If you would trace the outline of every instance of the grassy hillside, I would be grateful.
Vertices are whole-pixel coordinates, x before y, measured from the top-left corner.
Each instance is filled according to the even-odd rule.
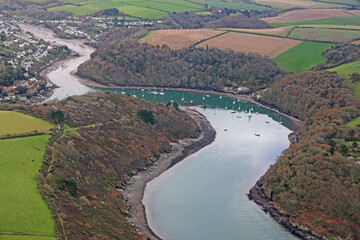
[[[359,73],[360,75],[360,61],[356,61],[356,62],[349,63],[341,65],[340,66],[329,69],[327,70],[337,72],[339,74],[348,78],[349,76],[350,78],[350,74],[355,73]]]
[[[307,20],[293,21],[277,23],[271,23],[272,26],[280,27],[285,26],[290,26],[309,25],[357,25],[360,21],[360,16],[356,16],[352,17],[334,17],[325,19],[313,20]]]
[[[13,134],[17,134],[31,132],[36,130],[39,131],[44,131],[49,129],[53,127],[54,125],[40,119],[34,118],[34,117],[17,112],[11,111],[0,111],[0,135]]]
[[[326,61],[326,59],[323,55],[324,51],[332,46],[332,44],[325,43],[309,42],[303,42],[291,49],[281,54],[274,59],[279,66],[283,67],[289,71],[295,73],[308,70],[315,66],[319,63]]]
[[[316,28],[295,28],[291,33],[289,37],[292,38],[307,40],[327,41],[328,42],[342,42],[351,41],[360,38],[360,31],[356,30],[344,30],[336,29]]]
[[[199,135],[197,124],[185,113],[177,110],[173,107],[144,101],[140,99],[108,93],[92,93],[80,96],[70,97],[60,102],[45,106],[31,106],[23,110],[33,115],[48,119],[52,110],[59,110],[63,112],[66,118],[64,131],[60,131],[51,138],[45,155],[43,167],[41,171],[44,180],[40,185],[40,190],[55,216],[56,224],[60,237],[64,238],[64,234],[70,239],[143,239],[127,221],[126,217],[128,210],[123,197],[118,190],[123,186],[136,171],[140,171],[152,165],[157,159],[160,153],[171,150],[170,141],[175,142],[186,137],[195,137]],[[136,114],[141,110],[151,111],[154,118],[154,124],[146,123]]]
[[[46,146],[50,137],[48,134],[40,136],[20,138],[4,140],[0,140],[0,166],[0,182],[1,186],[0,191],[0,217],[1,221],[0,228],[0,232],[17,232],[55,235],[55,225],[50,211],[41,196],[37,186],[38,181],[34,177],[41,167]],[[7,239],[17,239],[15,237],[3,236]],[[1,234],[0,239],[4,239]],[[36,239],[42,239],[40,236]],[[26,239],[18,237],[18,239]]]
[[[134,17],[146,19],[159,19],[164,17],[168,15],[168,12],[200,11],[204,9],[202,5],[193,3],[187,1],[181,0],[176,1],[170,0],[148,1],[150,2],[140,1],[114,0],[112,1],[101,1],[97,0],[95,1],[87,1],[79,3],[74,4],[75,1],[69,1],[71,4],[48,8],[48,11],[58,11],[62,10],[70,12],[76,15],[87,15],[106,9],[115,8],[129,16]]]

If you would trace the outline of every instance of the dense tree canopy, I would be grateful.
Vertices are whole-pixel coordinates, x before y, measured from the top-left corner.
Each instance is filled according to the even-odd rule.
[[[101,48],[92,55],[92,59],[80,66],[77,73],[82,76],[96,81],[103,84],[132,85],[145,86],[179,87],[222,90],[226,86],[235,86],[244,85],[254,89],[266,87],[270,83],[284,75],[284,72],[278,67],[274,61],[267,57],[263,57],[257,54],[252,54],[236,53],[231,50],[206,49],[191,47],[178,50],[172,50],[166,46],[160,47],[156,47],[145,44],[140,44],[135,41],[129,41],[125,43],[116,43],[105,48]]]
[[[352,119],[360,115],[360,104],[358,99],[353,96],[350,88],[345,79],[334,73],[323,71],[320,72],[307,72],[288,76],[276,83],[263,96],[264,101],[279,106],[284,110],[305,120],[304,125],[300,131],[298,144],[292,145],[265,174],[264,187],[266,194],[283,210],[291,216],[291,220],[327,236],[339,236],[343,238],[360,239],[360,164],[347,155],[354,142],[360,139],[359,128],[352,129],[343,125]]]

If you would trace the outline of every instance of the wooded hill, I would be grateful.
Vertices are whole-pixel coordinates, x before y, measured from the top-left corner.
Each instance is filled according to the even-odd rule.
[[[92,54],[92,59],[82,64],[78,69],[78,74],[83,77],[88,78],[99,83],[107,85],[113,84],[118,85],[154,86],[163,87],[178,87],[221,90],[226,86],[233,86],[237,87],[241,85],[254,89],[264,88],[268,86],[276,80],[285,75],[285,72],[277,66],[275,62],[268,57],[263,57],[257,54],[252,54],[236,53],[231,50],[221,50],[213,48],[207,49],[191,47],[178,50],[172,50],[165,46],[161,47],[157,47],[146,44],[140,44],[135,41],[128,41],[124,43],[116,42],[106,47],[101,48]]]
[[[360,140],[360,132],[358,127],[354,129],[344,126],[347,122],[360,115],[360,101],[352,93],[350,87],[344,78],[334,73],[323,71],[316,72],[312,71],[288,76],[277,82],[263,95],[263,100],[279,107],[285,111],[305,121],[300,131],[298,143],[293,145],[282,154],[275,164],[271,166],[265,175],[263,186],[268,197],[272,199],[276,206],[291,216],[291,221],[319,233],[327,238],[338,237],[345,239],[360,239],[360,164],[353,159],[347,157],[349,150],[354,146],[352,142]]]
[[[65,129],[53,135],[47,148],[41,173],[36,176],[40,182],[39,189],[51,209],[61,240],[66,235],[68,239],[143,239],[126,220],[127,208],[123,197],[118,190],[129,178],[132,174],[149,166],[156,160],[160,153],[169,151],[171,147],[169,142],[189,137],[193,138],[199,135],[198,126],[186,113],[171,106],[167,106],[117,94],[105,93],[91,93],[82,96],[70,97],[62,101],[38,106],[21,107],[21,111],[52,122],[63,122]],[[146,110],[145,118],[140,114],[141,110]],[[146,123],[149,116],[153,116],[153,121]]]

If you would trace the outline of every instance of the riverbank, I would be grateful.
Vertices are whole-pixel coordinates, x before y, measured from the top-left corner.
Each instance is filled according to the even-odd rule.
[[[135,226],[137,231],[145,236],[149,239],[162,239],[156,235],[149,226],[147,220],[145,212],[145,208],[142,202],[143,197],[146,185],[146,183],[155,178],[167,170],[193,153],[208,145],[214,141],[216,133],[214,129],[206,118],[206,117],[201,114],[194,109],[181,107],[184,110],[196,121],[201,131],[199,138],[195,139],[187,139],[179,141],[175,146],[174,144],[170,153],[162,154],[156,163],[147,170],[139,172],[131,178],[131,179],[124,188],[120,190],[127,202],[129,209],[129,214],[128,221]]]
[[[290,231],[294,235],[306,240],[325,240],[325,239],[317,235],[309,230],[296,225],[290,220],[290,216],[283,213],[277,208],[275,207],[273,202],[265,194],[263,187],[264,176],[262,176],[257,182],[254,187],[251,188],[248,195],[249,200],[253,200],[257,205],[261,206],[262,210],[270,215],[273,219]]]
[[[208,94],[225,96],[230,98],[234,98],[240,100],[251,102],[258,105],[262,107],[273,111],[285,117],[290,120],[291,124],[291,129],[293,132],[289,137],[290,142],[294,144],[293,140],[296,136],[302,124],[302,121],[295,117],[288,114],[284,112],[279,108],[275,106],[267,104],[264,102],[255,99],[249,94],[236,94],[227,92],[223,92],[212,90],[205,90],[185,88],[161,87],[156,87],[156,88],[165,90],[190,92]],[[108,85],[104,85],[96,82],[92,80],[81,78],[75,74],[79,79],[80,83],[84,85],[92,88],[113,89],[148,89],[152,90],[155,86],[130,86]]]

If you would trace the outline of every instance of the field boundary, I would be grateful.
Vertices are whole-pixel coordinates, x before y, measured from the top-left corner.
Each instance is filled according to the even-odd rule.
[[[226,34],[230,32],[225,32],[227,31],[223,32],[211,37],[203,39],[191,45],[195,46],[202,43],[212,39]]]

